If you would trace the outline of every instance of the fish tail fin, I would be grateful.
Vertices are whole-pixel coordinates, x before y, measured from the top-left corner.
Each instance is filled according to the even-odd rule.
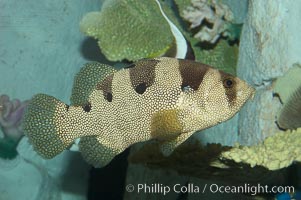
[[[23,123],[23,129],[26,136],[28,136],[29,140],[33,146],[35,151],[36,151],[43,157],[49,159],[55,156],[60,153],[64,150],[72,143],[75,138],[75,136],[68,134],[68,137],[62,137],[62,131],[58,124],[60,117],[68,110],[68,106],[54,97],[43,94],[36,94],[32,99],[26,109],[24,118]]]

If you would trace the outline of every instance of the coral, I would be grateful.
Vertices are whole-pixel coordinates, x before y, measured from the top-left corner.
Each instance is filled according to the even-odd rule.
[[[191,6],[191,0],[174,0],[175,3],[179,11],[179,13],[181,16],[182,18],[183,16],[183,9],[184,11],[187,7]]]
[[[237,35],[236,29],[231,22],[233,19],[233,15],[230,9],[225,5],[221,3],[217,0],[207,1],[209,0],[191,0],[191,6],[186,7],[182,12],[181,15],[184,19],[190,23],[190,28],[193,29],[199,27],[200,31],[193,36],[201,41],[206,41],[211,43],[215,43],[221,36],[229,37],[231,39],[236,39]],[[184,6],[181,5],[180,8]]]
[[[91,37],[98,39],[98,44],[103,54],[111,61],[119,61],[125,59],[132,61],[143,58],[154,57],[162,55],[171,47],[174,41],[174,38],[169,25],[164,17],[163,17],[159,7],[156,1],[148,1],[130,0],[126,1],[112,0],[103,2],[102,8],[100,12],[91,12],[84,16],[80,23],[80,28],[82,32]]]
[[[26,101],[22,102],[18,99],[10,100],[8,96],[6,95],[1,95],[0,98],[0,126],[2,130],[4,136],[5,137],[0,140],[0,157],[8,158],[12,158],[16,156],[17,153],[15,149],[18,143],[18,142],[23,135],[23,133],[21,125],[22,118],[24,114],[24,111],[29,102],[30,101]]]
[[[251,184],[258,184],[259,182],[267,184],[275,181],[279,183],[285,170],[271,171],[261,166],[251,167],[247,164],[243,163],[236,163],[232,160],[224,159],[220,159],[220,155],[231,150],[232,147],[222,146],[219,144],[207,144],[206,146],[202,146],[198,140],[191,140],[181,145],[168,157],[163,156],[157,143],[147,143],[142,145],[136,145],[132,148],[131,153],[128,159],[131,164],[142,164],[147,167],[153,169],[162,169],[176,171],[179,175],[184,176],[194,177],[202,179],[206,179],[223,181],[234,184],[239,184],[247,182]]]
[[[301,148],[300,144],[301,142],[301,127],[295,131],[280,132],[266,139],[261,143],[257,145],[244,147],[237,145],[227,152],[222,152],[221,158],[231,159],[240,164],[240,162],[249,164],[253,167],[258,165],[263,166],[271,170],[277,170],[286,167],[290,165],[295,161],[301,161],[301,154],[300,156]]]
[[[18,141],[23,135],[21,124],[22,119],[25,109],[29,102],[30,101],[25,101],[21,102],[19,99],[10,100],[8,96],[4,95],[0,95],[0,124],[5,137],[11,138],[16,141]]]
[[[238,46],[236,45],[231,46],[226,40],[220,40],[213,49],[204,50],[202,49],[196,51],[197,58],[204,63],[214,66],[220,70],[224,71],[233,75],[236,75],[236,68],[238,57]]]
[[[142,163],[150,167],[170,168],[174,169],[181,174],[186,175],[199,176],[204,177],[206,173],[212,169],[211,163],[214,162],[221,152],[230,149],[230,147],[223,147],[218,144],[209,144],[204,147],[197,140],[192,143],[187,142],[175,149],[171,155],[167,157],[162,154],[160,150],[158,143],[148,143],[137,149],[130,154],[129,161],[132,163]],[[223,167],[222,164],[218,166]]]
[[[193,52],[194,58],[197,61],[213,66],[218,69],[224,71],[233,75],[236,75],[236,69],[238,57],[238,45],[234,44],[230,45],[228,41],[224,39],[220,39],[216,44],[212,45],[200,44],[200,41],[197,39],[192,37],[190,33],[182,26],[174,12],[170,6],[162,6],[165,13],[172,22],[174,24],[179,28],[181,32],[185,37],[187,41],[190,45],[190,52]],[[190,5],[190,0],[175,0],[176,3],[179,10],[180,11]]]

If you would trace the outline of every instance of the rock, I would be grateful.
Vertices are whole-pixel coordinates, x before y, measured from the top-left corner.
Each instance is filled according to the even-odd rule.
[[[299,11],[301,8],[301,2],[287,2],[279,0],[269,0],[265,1],[255,0],[250,0],[249,4],[247,20],[243,27],[241,38],[237,71],[239,76],[253,85],[257,87],[258,91],[253,102],[251,102],[240,112],[239,129],[240,130],[239,141],[243,144],[253,144],[263,139],[267,136],[275,134],[278,129],[275,122],[276,114],[280,107],[280,103],[278,98],[273,97],[272,88],[272,84],[274,79],[284,74],[295,63],[301,63],[301,42],[299,34],[301,30],[300,24],[301,14]]]

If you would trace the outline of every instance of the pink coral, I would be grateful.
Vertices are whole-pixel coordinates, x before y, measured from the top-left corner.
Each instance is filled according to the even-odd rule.
[[[21,126],[22,117],[23,117],[25,109],[29,102],[28,100],[26,101],[21,102],[21,101],[17,99],[12,100],[11,101],[7,95],[1,95],[0,98],[0,126],[3,132],[4,136],[5,137],[13,139],[14,141],[18,141],[23,135],[23,132]]]
[[[205,0],[191,0],[192,5],[188,7],[183,11],[183,15],[184,19],[191,23],[190,28],[195,28],[201,26],[200,30],[194,37],[202,41],[207,41],[214,44],[221,35],[226,36],[230,34],[227,29],[228,23],[232,21],[234,17],[231,11],[227,6],[216,0],[209,1]],[[202,26],[204,21],[206,21],[212,24],[212,29],[206,26]]]

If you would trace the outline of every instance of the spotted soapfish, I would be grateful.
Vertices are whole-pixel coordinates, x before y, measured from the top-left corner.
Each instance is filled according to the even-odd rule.
[[[35,150],[44,158],[52,158],[66,149],[77,140],[78,142],[79,150],[87,162],[97,167],[105,166],[118,154],[134,143],[154,139],[159,142],[162,153],[167,156],[171,154],[173,150],[191,136],[194,132],[208,128],[231,118],[254,93],[254,89],[245,82],[234,76],[197,62],[172,58],[163,57],[152,59],[145,59],[138,61],[119,71],[108,65],[97,63],[86,64],[75,77],[70,106],[55,98],[44,94],[38,94],[33,97],[26,111],[23,123],[23,128]]]

